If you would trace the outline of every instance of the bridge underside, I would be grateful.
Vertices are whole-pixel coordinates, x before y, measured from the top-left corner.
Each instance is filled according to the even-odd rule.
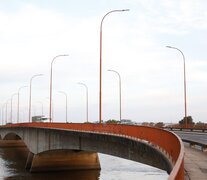
[[[5,140],[15,140],[22,139],[28,148],[30,152],[28,158],[26,166],[31,172],[40,171],[47,171],[56,169],[60,170],[73,169],[99,169],[100,167],[98,156],[96,152],[107,154],[135,161],[165,170],[169,173],[172,169],[172,164],[170,161],[168,156],[157,147],[153,146],[147,142],[122,136],[116,136],[112,134],[103,134],[91,132],[71,131],[67,130],[51,129],[36,128],[20,127],[10,128],[10,129],[5,128],[1,130],[1,137]]]

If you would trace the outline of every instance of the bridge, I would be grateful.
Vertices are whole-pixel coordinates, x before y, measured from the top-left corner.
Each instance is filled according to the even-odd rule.
[[[184,147],[180,138],[174,133],[161,129],[143,126],[136,126],[113,124],[96,124],[86,123],[82,124],[66,123],[21,123],[2,126],[0,128],[0,133],[1,143],[16,143],[14,142],[24,143],[28,148],[30,152],[27,159],[26,168],[32,172],[44,170],[65,169],[100,169],[99,161],[97,153],[98,152],[115,156],[120,157],[142,163],[165,170],[169,175],[168,179],[184,179]]]

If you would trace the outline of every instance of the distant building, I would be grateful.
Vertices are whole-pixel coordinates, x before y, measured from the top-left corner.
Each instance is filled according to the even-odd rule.
[[[133,120],[125,119],[121,119],[120,124],[127,124],[132,125],[135,124],[131,121]]]
[[[32,122],[42,122],[48,119],[49,118],[47,118],[43,116],[33,116],[32,118]]]

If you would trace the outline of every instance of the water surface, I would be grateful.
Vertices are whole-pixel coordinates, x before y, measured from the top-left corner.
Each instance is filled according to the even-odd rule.
[[[163,180],[167,179],[168,176],[166,172],[146,165],[124,159],[102,154],[99,154],[99,157],[101,165],[101,170],[67,171],[55,172],[33,173],[29,173],[25,168],[28,150],[25,148],[0,148],[0,179],[9,180],[22,180],[26,179],[33,180],[58,180],[56,179],[63,180],[121,180],[132,180],[141,179],[152,180],[156,179]]]

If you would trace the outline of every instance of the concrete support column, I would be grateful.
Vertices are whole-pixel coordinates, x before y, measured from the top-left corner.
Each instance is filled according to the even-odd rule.
[[[202,150],[203,152],[207,152],[207,144],[206,146],[202,146]]]
[[[30,153],[29,151],[26,163],[25,168],[26,169],[30,170],[31,168],[31,167],[33,161],[34,155],[31,151]]]
[[[196,144],[192,142],[191,141],[190,146],[191,148],[195,148]]]
[[[31,172],[50,171],[69,170],[86,170],[96,169],[96,170],[100,169],[100,164],[99,160],[98,155],[97,153],[83,151],[65,150],[51,150],[53,151],[49,151],[35,155],[34,155],[31,166],[30,171]]]

